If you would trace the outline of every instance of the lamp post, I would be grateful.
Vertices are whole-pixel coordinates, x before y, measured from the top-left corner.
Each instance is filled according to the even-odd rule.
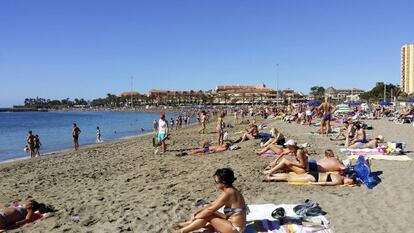
[[[133,76],[131,76],[131,90],[130,95],[131,101],[130,99],[131,103],[131,108],[133,108],[133,92],[132,94],[133,88]]]
[[[276,77],[277,75],[276,80],[276,93],[277,91],[276,96],[276,102],[278,105],[279,101],[279,72],[280,74],[279,69],[279,64],[276,64],[277,72]]]
[[[384,82],[384,95],[383,100],[385,103],[386,99],[386,82]]]

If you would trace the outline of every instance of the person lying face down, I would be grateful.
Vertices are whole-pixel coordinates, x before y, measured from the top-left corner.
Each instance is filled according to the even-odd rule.
[[[311,172],[303,174],[281,173],[268,175],[264,177],[264,181],[297,182],[301,182],[310,184],[326,186],[345,185],[351,185],[356,183],[355,177],[351,176],[343,176],[339,174],[331,173],[322,173],[317,171],[315,172]]]

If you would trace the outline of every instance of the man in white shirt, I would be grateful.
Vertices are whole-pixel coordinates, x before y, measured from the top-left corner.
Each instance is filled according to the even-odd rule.
[[[165,119],[165,114],[163,113],[161,113],[160,119],[158,123],[158,127],[157,142],[160,143],[161,143],[162,151],[163,153],[166,152],[166,145],[165,141],[168,135],[168,123]]]

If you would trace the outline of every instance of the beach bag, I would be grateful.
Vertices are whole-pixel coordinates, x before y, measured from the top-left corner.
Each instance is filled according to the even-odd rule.
[[[393,142],[388,142],[387,144],[387,148],[389,148],[387,152],[398,154],[403,154],[405,150],[406,144],[403,142],[391,141]]]
[[[377,174],[376,173],[372,173],[370,168],[368,159],[367,159],[363,156],[359,156],[357,162],[353,168],[353,170],[355,173],[357,180],[358,181],[362,183],[369,189],[371,189],[381,182],[381,181]]]

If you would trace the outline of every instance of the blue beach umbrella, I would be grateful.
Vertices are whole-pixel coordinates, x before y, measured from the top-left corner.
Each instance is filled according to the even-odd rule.
[[[355,107],[360,105],[360,103],[356,102],[350,102],[349,105],[351,107]]]
[[[410,100],[406,100],[405,102],[412,103],[414,103],[414,99],[408,99]]]
[[[307,103],[309,106],[316,106],[316,107],[320,105],[320,102],[315,100],[312,100]]]
[[[389,106],[393,105],[391,102],[383,101],[379,103],[381,106]]]

